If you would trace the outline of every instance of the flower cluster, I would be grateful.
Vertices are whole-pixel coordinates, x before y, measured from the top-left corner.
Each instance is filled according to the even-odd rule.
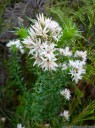
[[[66,59],[65,62],[60,64],[62,70],[66,70],[66,69],[70,68],[69,74],[71,75],[72,80],[76,82],[77,85],[78,81],[82,79],[84,73],[85,75],[86,71],[84,68],[84,67],[86,64],[87,56],[87,52],[86,51],[82,52],[84,51],[77,51],[74,53],[71,51],[69,47],[64,48],[66,49],[59,48],[58,50],[60,55],[65,58],[66,56],[68,58],[69,57],[68,61],[66,63]]]
[[[60,66],[62,70],[63,71],[69,69],[69,73],[71,76],[72,80],[74,80],[77,84],[79,80],[81,80],[86,71],[85,72],[84,66],[86,63],[87,56],[87,52],[85,51],[76,51],[74,54],[69,47],[61,48],[58,47],[58,41],[59,41],[61,36],[64,36],[64,33],[62,33],[62,29],[56,21],[54,21],[50,18],[46,18],[43,14],[39,14],[38,16],[37,14],[37,20],[35,20],[34,25],[31,26],[28,30],[28,34],[26,38],[24,38],[21,42],[20,40],[10,41],[7,45],[7,47],[15,46],[18,49],[23,53],[28,49],[28,54],[31,55],[34,60],[34,62],[33,66],[37,65],[38,66],[44,70],[52,70],[56,71]],[[60,62],[60,57],[62,58]],[[66,58],[67,56],[67,59],[63,59]]]
[[[86,52],[80,51],[76,51],[74,55],[75,59],[76,57],[80,57],[82,59],[80,60],[76,60],[72,61],[74,60],[69,60],[69,64],[71,68],[70,73],[72,77],[72,81],[73,79],[77,84],[78,82],[78,81],[82,79],[82,74],[85,74],[86,72],[84,68],[84,66],[86,63],[87,56],[87,52],[85,51]]]
[[[54,55],[55,49],[55,44],[54,43],[48,44],[47,42],[43,42],[43,44],[39,38],[39,40],[36,44],[35,42],[31,47],[31,49],[29,53],[30,54],[32,54],[35,60],[34,65],[36,64],[42,68],[44,70],[56,70],[56,66],[57,68],[58,66],[56,62],[57,59],[56,58],[55,53]]]
[[[31,26],[29,33],[32,37],[32,32],[34,35],[34,37],[38,37],[39,39],[39,37],[45,41],[48,40],[46,41],[50,41],[52,39],[56,40],[57,42],[60,37],[60,33],[62,29],[56,21],[54,21],[50,18],[45,18],[43,14],[42,15],[38,14],[40,15],[37,15],[37,20],[33,26]]]
[[[35,21],[34,25],[29,28],[29,36],[21,42],[23,43],[25,47],[29,49],[29,54],[31,54],[35,60],[34,65],[36,65],[36,64],[42,68],[44,70],[56,70],[56,69],[58,66],[56,62],[57,58],[56,59],[56,54],[54,54],[54,53],[56,49],[56,43],[55,45],[54,41],[58,41],[61,35],[61,31],[62,29],[57,22],[50,19],[45,18],[43,14],[41,16],[40,13],[37,17],[37,21]]]

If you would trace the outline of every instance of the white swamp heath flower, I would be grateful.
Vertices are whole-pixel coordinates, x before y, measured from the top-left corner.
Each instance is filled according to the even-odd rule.
[[[20,51],[23,55],[24,51],[23,46],[22,45],[20,41],[21,40],[16,39],[18,40],[13,40],[8,42],[6,45],[6,46],[10,48],[10,47],[15,46],[19,51],[20,49]]]
[[[17,128],[26,128],[21,126],[23,125],[21,124],[17,124]]]
[[[70,111],[64,110],[63,114],[61,111],[60,116],[64,117],[68,122],[69,120],[69,115],[70,117],[69,112]]]
[[[71,94],[70,90],[66,88],[65,89],[60,91],[60,94],[66,98],[68,100],[70,100]]]
[[[77,60],[75,61],[71,60],[70,59],[69,64],[71,67],[70,73],[68,74],[71,74],[72,80],[74,80],[76,83],[77,84],[79,80],[81,80],[83,76],[81,75],[86,73],[85,69],[83,69],[83,63],[81,61]]]

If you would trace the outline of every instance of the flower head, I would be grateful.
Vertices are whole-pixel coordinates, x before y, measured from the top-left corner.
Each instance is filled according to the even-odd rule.
[[[22,42],[25,46],[25,47],[30,49],[32,47],[33,43],[33,41],[29,35],[28,37],[23,40]]]
[[[84,68],[83,67],[83,63],[82,62],[78,60],[74,61],[70,60],[69,63],[71,67],[70,73],[68,74],[71,74],[72,78],[73,81],[74,79],[77,84],[78,82],[78,81],[82,79],[82,74],[85,74],[86,72]]]
[[[53,43],[49,44],[46,42],[44,43],[43,44],[43,49],[40,55],[45,58],[50,59],[48,60],[55,58],[55,53],[54,55],[55,47],[56,45]]]
[[[69,115],[70,117],[69,112],[70,111],[64,110],[63,114],[61,111],[60,116],[63,116],[68,122],[69,120]]]
[[[29,33],[32,37],[32,34],[30,33],[33,33],[34,38],[36,34],[36,37],[39,37],[43,39],[44,40],[52,40],[50,38],[54,39],[54,40],[58,41],[60,37],[60,33],[62,33],[62,29],[56,21],[54,21],[50,18],[46,18],[43,14],[39,14],[38,16],[37,14],[37,19],[34,24],[35,25],[31,26]]]
[[[41,59],[43,60],[41,64],[40,65],[42,69],[47,70],[54,70],[55,71],[56,70],[58,66],[56,62],[55,63],[56,59],[55,58],[53,59]]]
[[[12,40],[14,41],[9,41],[6,46],[10,48],[10,47],[15,46],[19,51],[20,49],[20,51],[23,55],[24,51],[23,46],[22,45],[20,41],[21,40]]]
[[[29,54],[36,55],[34,54],[38,55],[42,52],[43,48],[43,43],[42,45],[41,39],[36,39],[34,43],[33,41],[31,47]]]
[[[61,67],[62,67],[62,70],[66,70],[68,67],[69,66],[65,63],[63,63]]]
[[[66,89],[60,91],[60,94],[66,98],[68,100],[70,100],[71,94],[70,90],[66,88]]]
[[[17,124],[17,128],[26,128],[21,126],[23,125],[21,124]]]
[[[77,50],[74,55],[76,57],[80,57],[84,60],[82,61],[86,61],[87,57],[87,51],[82,52],[84,51],[79,51]]]
[[[67,47],[64,49],[60,48],[59,51],[60,54],[64,56],[72,56],[72,52],[71,52],[69,47]]]

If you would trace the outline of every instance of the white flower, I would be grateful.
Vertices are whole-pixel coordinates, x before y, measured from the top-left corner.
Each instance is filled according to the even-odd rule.
[[[43,14],[39,14],[38,16],[37,14],[37,20],[35,20],[34,25],[31,26],[28,31],[29,35],[29,36],[22,41],[23,45],[27,48],[29,48],[29,56],[31,53],[32,57],[32,58],[36,59],[35,60],[33,65],[37,65],[36,64],[44,70],[56,70],[56,69],[58,66],[56,62],[57,58],[56,57],[56,53],[55,55],[56,47],[55,49],[56,44],[53,43],[54,40],[58,41],[62,34],[62,29],[56,21],[54,21],[50,18],[45,18]]]
[[[26,53],[25,52],[24,49],[22,45],[20,45],[18,49],[19,49],[22,54]]]
[[[42,58],[38,55],[36,54],[32,57],[35,58],[35,61],[33,65],[34,67],[37,63],[38,67],[42,62]]]
[[[43,16],[45,15],[42,14],[38,14],[40,15],[37,15],[37,19],[34,25],[32,26],[31,27],[29,33],[32,37],[32,33],[31,35],[32,32],[34,37],[35,34],[36,36],[41,38],[41,37],[45,40],[51,40],[51,38],[52,38],[57,41],[58,41],[60,37],[62,34],[62,29],[56,21],[51,20],[51,18],[47,18]]]
[[[84,60],[82,61],[80,61],[83,66],[86,65],[86,61]]]
[[[84,51],[79,51],[77,50],[74,55],[76,57],[80,57],[84,60],[82,61],[86,61],[87,57],[87,51],[82,52]]]
[[[58,66],[56,62],[55,63],[56,59],[48,59],[50,60],[46,59],[41,59],[43,60],[40,65],[42,69],[47,70],[56,70],[56,69]]]
[[[66,89],[60,91],[60,94],[66,98],[68,100],[70,100],[71,94],[70,90],[66,88]]]
[[[36,33],[35,32],[32,28],[32,26],[31,26],[28,31],[30,36],[33,41],[35,41],[36,37]]]
[[[85,69],[81,68],[79,69],[74,69],[70,70],[70,74],[72,75],[72,81],[73,79],[76,83],[77,84],[79,80],[81,80],[83,76],[81,75],[84,74],[85,74]]]
[[[70,60],[69,61],[69,65],[77,69],[78,68],[82,67],[83,66],[80,60],[74,60],[76,61]]]
[[[20,43],[20,41],[18,40],[11,40],[13,41],[9,41],[6,45],[8,47],[10,47],[14,45],[17,47],[19,47]]]
[[[36,64],[42,68],[44,70],[56,70],[56,69],[58,66],[56,62],[55,61],[57,60],[55,56],[54,51],[56,50],[55,47],[56,45],[53,43],[49,44],[48,42],[41,42],[41,40],[40,38],[38,42],[37,39],[35,43],[33,41],[32,44],[29,54],[32,54],[34,59],[35,59],[35,61],[33,65],[37,65]]]
[[[35,55],[34,54],[40,55],[38,54],[41,53],[43,49],[43,45],[40,38],[38,41],[36,38],[35,42],[32,42],[31,48],[29,54]]]
[[[48,25],[48,29],[49,29],[54,40],[58,41],[59,40],[61,35],[62,35],[61,32],[62,29],[57,22],[52,20]]]
[[[63,115],[64,113],[64,118],[67,120],[69,120],[69,111],[65,110],[64,109]]]
[[[22,45],[20,41],[21,40],[12,40],[14,41],[9,41],[9,44],[8,42],[6,46],[10,48],[10,47],[14,46],[18,49],[19,49],[22,54],[24,53],[24,50]]]
[[[43,14],[44,13],[37,15],[37,18],[38,22],[42,24],[42,25],[46,25],[45,24],[46,19]]]
[[[72,52],[70,51],[69,47],[67,47],[64,49],[60,48],[59,51],[60,54],[64,56],[72,56]]]
[[[30,49],[32,47],[33,43],[33,41],[31,37],[29,36],[22,41],[22,42],[25,46],[25,47]]]
[[[70,65],[72,69],[71,68],[69,75],[70,73],[72,77],[72,81],[73,79],[77,84],[78,82],[78,81],[82,79],[83,76],[81,75],[86,73],[85,69],[83,69],[83,65],[82,61],[77,60],[75,61],[70,60],[69,62],[69,66]]]
[[[41,54],[40,55],[50,60],[50,59],[55,58],[55,53],[54,55],[55,47],[56,45],[53,43],[49,44],[46,42],[44,43],[43,44],[43,50]]]
[[[32,26],[32,28],[35,32],[37,36],[39,36],[45,39],[47,39],[48,35],[47,33],[50,31],[46,28],[48,27],[46,26],[43,28],[40,24],[36,23],[36,24]]]
[[[68,122],[69,120],[69,115],[70,117],[69,112],[70,111],[64,110],[63,114],[61,111],[60,116],[63,116]]]
[[[65,63],[63,64],[62,64],[61,68],[62,66],[62,70],[66,70],[68,67],[69,66]]]
[[[17,128],[26,128],[21,126],[23,125],[21,124],[17,124]]]

